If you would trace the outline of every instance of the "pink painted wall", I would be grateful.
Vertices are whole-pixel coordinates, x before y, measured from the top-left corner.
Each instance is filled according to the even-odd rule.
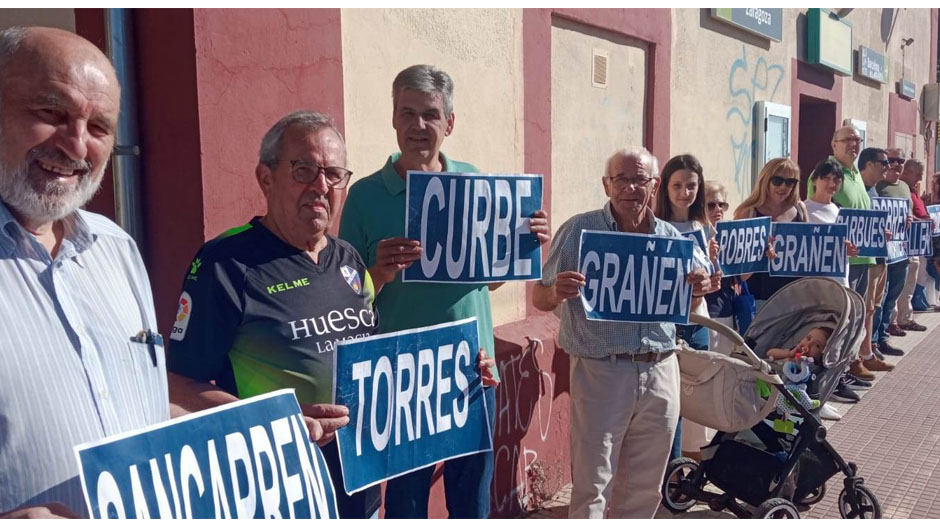
[[[200,244],[266,210],[254,176],[261,136],[278,118],[297,109],[314,109],[331,114],[341,132],[343,128],[343,86],[340,11],[336,9],[283,10],[207,9],[157,10],[135,10],[139,63],[147,65],[139,70],[144,186],[148,237],[145,249],[161,330],[166,333],[173,318],[185,268]],[[173,29],[173,38],[167,38],[168,27]]]

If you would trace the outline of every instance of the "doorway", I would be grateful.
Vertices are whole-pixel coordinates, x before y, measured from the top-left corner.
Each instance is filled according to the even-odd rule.
[[[811,96],[801,94],[799,99],[798,142],[798,156],[797,163],[801,171],[800,194],[802,198],[806,199],[806,189],[810,174],[818,163],[828,158],[832,154],[831,142],[835,129],[837,108],[835,102],[816,98]]]

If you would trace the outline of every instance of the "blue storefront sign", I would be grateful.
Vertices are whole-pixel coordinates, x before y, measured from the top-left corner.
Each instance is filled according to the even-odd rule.
[[[772,226],[773,247],[777,257],[770,262],[770,276],[779,276],[812,277],[810,276],[840,278],[846,276],[847,257],[845,244],[847,232],[847,226],[843,224],[823,224],[796,222],[775,223]]]
[[[689,239],[605,231],[583,230],[580,235],[579,270],[585,277],[586,285],[581,292],[580,297],[587,319],[629,322],[662,322],[687,323],[691,300],[692,286],[685,280],[692,267],[694,242]]]
[[[718,222],[716,226],[719,249],[719,265],[724,276],[731,276],[759,272],[768,272],[769,263],[766,254],[767,245],[771,227],[771,219],[767,217],[749,219],[725,221]]]
[[[293,390],[281,390],[218,407],[134,431],[76,447],[80,476],[91,518],[175,518],[267,518],[337,518],[335,495],[325,461],[317,446],[309,441],[309,433]]]
[[[489,420],[478,363],[479,339],[476,318],[461,321],[340,342],[334,360],[334,401],[349,408],[349,424],[336,432],[346,492],[351,494],[384,480],[429,466],[441,461],[492,449],[492,433]]]
[[[883,258],[887,256],[887,240],[886,233],[888,212],[880,210],[850,209],[844,208],[839,211],[836,223],[845,224],[848,229],[848,239],[859,248],[859,256],[866,257],[879,257]]]
[[[541,275],[541,249],[536,235],[530,232],[529,219],[542,205],[542,177],[537,175],[468,174],[419,172],[409,171],[407,175],[406,200],[406,237],[420,241],[423,249],[421,257],[403,272],[403,281],[461,283],[481,283],[539,279]]]

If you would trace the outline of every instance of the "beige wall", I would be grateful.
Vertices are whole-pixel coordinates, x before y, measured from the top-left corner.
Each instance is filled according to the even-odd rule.
[[[447,10],[405,9],[342,9],[346,136],[351,170],[359,177],[368,175],[381,168],[390,154],[398,150],[394,131],[391,125],[392,112],[391,83],[398,72],[412,64],[425,63],[437,65],[449,73],[455,84],[454,111],[456,128],[444,144],[444,152],[454,159],[473,163],[483,172],[520,173],[524,171],[523,139],[522,11],[518,9],[451,9]],[[524,283],[509,283],[492,294],[494,324],[504,324],[525,317]]]
[[[75,18],[73,9],[36,9],[14,8],[4,8],[0,10],[0,30],[13,26],[43,26],[59,28],[74,32],[75,30]]]
[[[645,45],[614,35],[558,19],[551,31],[552,77],[551,133],[552,137],[552,226],[556,229],[574,214],[602,207],[607,200],[601,182],[607,157],[615,150],[630,145],[643,145],[645,121],[645,102],[647,49]],[[592,55],[595,48],[609,54],[607,89],[592,86]]]
[[[772,42],[748,34],[711,19],[706,9],[674,9],[671,102],[671,149],[673,155],[688,152],[700,157],[707,179],[715,179],[727,185],[732,208],[739,203],[751,177],[751,157],[752,125],[745,126],[737,111],[751,119],[754,102],[762,100],[791,105],[792,59],[805,50],[804,9],[783,9],[783,42]],[[929,63],[930,39],[930,12],[926,9],[900,9],[890,42],[886,45],[882,36],[883,8],[851,10],[845,18],[853,27],[853,51],[863,45],[885,55],[889,66],[889,83],[876,85],[853,76],[844,76],[840,122],[848,118],[867,121],[868,145],[881,146],[887,145],[888,93],[895,93],[901,67],[900,38],[914,37],[915,43],[905,51],[907,77],[916,83],[919,97],[924,84],[931,81],[932,69]],[[916,137],[918,157],[925,158],[923,135]],[[746,145],[736,148],[734,142]]]
[[[719,181],[727,187],[732,210],[749,191],[752,174],[751,147],[753,136],[752,114],[754,103],[760,100],[790,105],[791,58],[796,54],[795,30],[797,10],[784,10],[782,42],[770,42],[765,39],[749,38],[747,34],[711,18],[707,9],[674,9],[671,92],[670,147],[672,156],[691,152],[701,161],[706,179]]]

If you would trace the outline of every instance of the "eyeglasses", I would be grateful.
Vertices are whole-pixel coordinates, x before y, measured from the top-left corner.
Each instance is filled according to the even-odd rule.
[[[325,167],[314,163],[301,160],[291,160],[290,162],[293,179],[299,183],[306,184],[314,183],[322,171],[324,173],[327,185],[332,188],[342,189],[346,186],[353,172],[341,167]]]
[[[860,137],[849,137],[847,138],[837,139],[836,142],[853,143],[858,144],[862,141]]]
[[[800,180],[796,178],[785,178],[778,176],[774,176],[770,179],[770,183],[774,186],[780,186],[785,185],[789,188],[794,188]]]
[[[897,157],[891,157],[887,159],[887,164],[904,164],[906,161],[906,159]]]
[[[607,178],[611,185],[616,189],[622,189],[628,186],[641,187],[645,186],[656,178],[643,177],[631,178],[620,176],[619,177]]]
[[[729,203],[721,201],[723,202],[708,202],[707,205],[708,210],[712,211],[719,208],[723,211],[727,211],[729,208]]]

